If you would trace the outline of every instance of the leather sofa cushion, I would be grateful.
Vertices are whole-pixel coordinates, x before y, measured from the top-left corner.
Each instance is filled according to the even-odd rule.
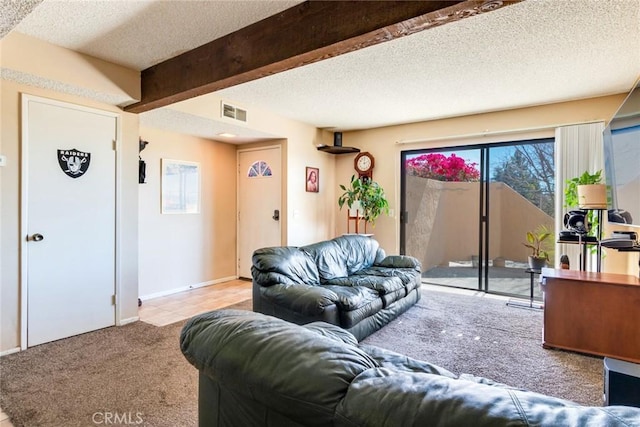
[[[346,236],[301,247],[300,250],[308,254],[314,261],[318,269],[321,283],[339,277],[347,277],[364,268],[371,266],[383,253],[379,247],[379,243],[375,240],[365,236],[357,235],[346,235]]]
[[[348,277],[344,277],[336,278],[328,281],[323,285],[331,285],[357,287],[365,287],[373,290],[377,292],[377,294],[382,295],[395,292],[404,288],[402,281],[397,277],[380,276],[370,275],[356,275],[358,274]]]
[[[420,276],[414,269],[402,268],[383,267],[375,265],[361,270],[355,273],[354,277],[365,276],[373,277],[396,278],[400,280],[400,281],[406,289],[406,293],[408,293],[412,290],[420,286]]]
[[[380,297],[376,290],[361,286],[322,285],[318,286],[278,284],[260,288],[260,295],[274,305],[287,308],[292,311],[311,318],[320,318],[327,308],[334,305],[338,308],[339,318],[339,327],[350,328],[362,320],[374,314],[405,296],[406,292],[396,277],[392,282],[401,285],[398,289]]]
[[[416,258],[408,256],[402,255],[392,255],[386,257],[380,261],[375,263],[376,265],[381,267],[398,268],[412,268],[417,271],[421,271],[421,264]]]
[[[286,284],[297,284],[318,285],[320,281],[319,273],[314,260],[310,258],[308,254],[300,250],[296,247],[273,247],[269,248],[262,248],[255,251],[252,258],[252,275],[255,281],[267,286],[279,283]]]
[[[383,301],[374,290],[364,287],[353,287],[330,285],[320,287],[334,292],[338,296],[335,302],[339,309],[341,326],[345,328],[349,328],[366,318],[380,311],[383,307]]]
[[[386,307],[398,300],[405,297],[407,293],[406,289],[401,280],[397,277],[393,277],[374,275],[356,275],[345,278],[336,278],[327,282],[324,286],[329,285],[360,287],[365,287],[374,290],[384,302],[383,306]]]

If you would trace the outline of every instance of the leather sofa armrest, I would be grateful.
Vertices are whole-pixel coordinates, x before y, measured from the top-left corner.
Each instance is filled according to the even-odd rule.
[[[321,286],[312,286],[303,284],[293,285],[274,284],[274,285],[262,288],[260,292],[261,297],[278,306],[284,307],[294,312],[309,316],[316,316],[321,315],[326,308],[334,305],[338,299],[338,295],[334,292]]]
[[[380,262],[374,265],[379,267],[400,268],[412,268],[420,271],[421,267],[421,263],[415,257],[404,255],[391,255],[386,257]]]

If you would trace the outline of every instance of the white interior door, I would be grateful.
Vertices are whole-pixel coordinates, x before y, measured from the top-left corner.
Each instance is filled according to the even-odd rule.
[[[280,219],[281,211],[281,151],[279,147],[274,147],[256,150],[239,151],[239,183],[238,187],[239,195],[239,222],[238,227],[239,233],[239,277],[251,278],[252,255],[255,250],[262,247],[279,246],[281,242],[281,223]]]
[[[24,246],[27,298],[27,345],[31,346],[98,329],[116,324],[114,298],[115,290],[115,143],[117,136],[117,116],[58,102],[25,96],[23,100],[23,178],[26,218],[23,227],[25,241]]]

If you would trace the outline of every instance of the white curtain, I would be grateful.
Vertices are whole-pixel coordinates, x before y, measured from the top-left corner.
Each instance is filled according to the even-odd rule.
[[[603,179],[604,177],[603,122],[560,127],[556,129],[555,138],[556,143],[555,158],[556,171],[555,175],[556,189],[555,211],[556,231],[564,230],[563,218],[568,209],[564,207],[564,193],[566,186],[566,181],[580,175],[584,172],[594,173],[599,170],[603,170]],[[578,245],[566,244],[560,244],[556,246],[554,267],[559,268],[559,259],[562,254],[568,254],[572,269],[577,271],[580,251]],[[587,264],[590,271],[595,271],[595,259],[591,259]]]

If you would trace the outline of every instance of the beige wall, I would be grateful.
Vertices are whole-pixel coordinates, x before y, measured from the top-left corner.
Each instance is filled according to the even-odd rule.
[[[287,244],[295,246],[299,246],[335,237],[334,230],[335,219],[334,215],[337,198],[337,185],[335,181],[335,156],[317,150],[314,141],[333,137],[324,132],[312,128],[301,130],[288,138],[287,151],[288,187],[287,191],[288,237]],[[306,181],[305,170],[307,166],[319,168],[319,193],[306,192]]]
[[[121,67],[108,67],[91,59],[76,55],[53,46],[48,49],[42,49],[42,43],[31,40],[9,36],[0,41],[0,66],[5,77],[0,83],[0,153],[7,157],[7,166],[0,168],[0,232],[1,236],[0,261],[0,353],[13,350],[20,346],[21,317],[20,298],[21,283],[19,250],[20,246],[20,146],[20,94],[25,93],[118,113],[121,119],[120,142],[117,154],[118,164],[117,186],[118,208],[117,217],[118,223],[117,284],[118,301],[117,323],[126,322],[137,319],[138,275],[138,223],[137,219],[138,199],[137,174],[138,116],[123,112],[115,106],[80,95],[90,92],[99,98],[123,99],[122,93],[129,90],[120,88],[121,81],[124,88],[139,87],[138,73],[124,72]],[[61,82],[62,78],[77,78],[85,87],[75,86],[71,83]]]
[[[56,46],[16,32],[11,32],[0,41],[2,45],[2,67],[6,77],[31,86],[40,86],[59,92],[66,92],[93,99],[113,105],[123,105],[132,103],[139,99],[141,94],[139,72],[89,56]]]
[[[312,126],[281,117],[253,106],[242,105],[248,110],[248,126],[253,129],[273,136],[275,141],[284,140],[283,160],[285,181],[283,185],[283,244],[299,246],[335,237],[335,221],[334,214],[337,198],[337,184],[335,180],[335,167],[337,156],[321,152],[316,149],[318,144],[333,144],[333,133],[319,130]],[[175,104],[171,108],[219,121],[222,98],[212,95]],[[306,193],[305,188],[305,170],[307,166],[319,168],[320,184],[318,193]],[[252,147],[256,144],[242,145],[243,148]]]
[[[147,165],[147,183],[138,185],[139,193],[139,291],[142,298],[159,295],[236,278],[235,254],[236,250],[236,146],[200,138],[153,129],[140,128],[140,136],[149,143],[141,155]],[[200,212],[196,214],[161,214],[161,158],[198,162],[200,167]]]
[[[376,160],[373,176],[384,188],[394,214],[390,217],[384,216],[378,219],[373,233],[387,253],[399,253],[399,248],[400,154],[402,150],[407,150],[467,145],[531,138],[553,137],[555,127],[563,125],[609,120],[624,100],[626,94],[507,111],[482,114],[418,123],[343,133],[343,145],[356,147],[372,153]],[[354,172],[353,163],[354,155],[341,155],[336,158],[336,184],[346,183]],[[344,212],[339,211],[336,198],[334,205],[336,217],[336,234],[346,233],[346,218],[342,220]]]

